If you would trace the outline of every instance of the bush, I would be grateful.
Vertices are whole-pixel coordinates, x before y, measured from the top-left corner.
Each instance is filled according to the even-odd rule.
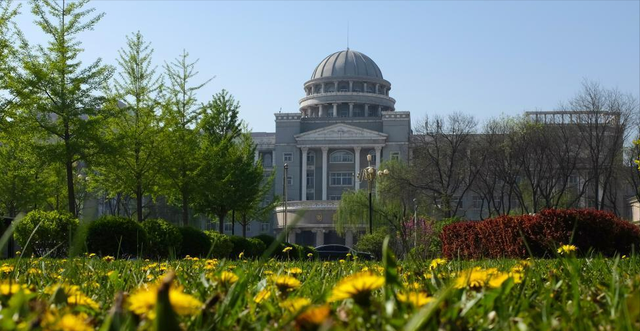
[[[104,216],[93,222],[89,226],[86,241],[89,252],[99,254],[103,256],[109,255],[110,256],[127,258],[136,256],[146,248],[147,244],[147,235],[143,227],[136,221],[129,218],[113,216]]]
[[[248,240],[250,241],[251,245],[251,257],[257,258],[261,257],[264,253],[266,249],[266,244],[265,246],[264,242],[259,239],[253,238],[249,238]]]
[[[248,258],[252,256],[253,251],[252,250],[252,243],[246,238],[238,236],[229,236],[230,241],[233,245],[231,256],[233,258],[239,258],[240,253],[244,253],[244,256]]]
[[[611,256],[615,254],[629,254],[640,246],[640,228],[608,212],[584,209],[580,210],[562,210],[548,209],[535,215],[509,216],[502,216],[484,221],[457,223],[445,227],[441,236],[443,244],[442,254],[448,258],[476,259],[481,258],[523,258],[532,255],[536,257],[555,256],[557,247],[564,244],[574,244],[578,249],[578,253],[583,254],[590,252]]]
[[[211,249],[211,241],[209,237],[203,232],[195,228],[187,226],[178,228],[182,237],[182,244],[179,251],[179,256],[183,257],[187,255],[194,257],[206,257]]]
[[[310,258],[314,259],[318,257],[317,252],[313,246],[303,246],[302,254],[302,258],[304,259],[308,259]],[[312,254],[311,258],[310,256],[309,258],[309,254]]]
[[[175,225],[161,219],[147,219],[141,224],[147,235],[147,246],[145,249],[145,254],[152,258],[168,258],[172,254],[175,256],[179,250],[183,240],[181,233]]]
[[[210,257],[215,258],[227,258],[231,256],[234,246],[229,236],[224,235],[212,230],[205,231],[205,233],[209,238],[211,242],[211,253]]]
[[[79,221],[70,214],[53,211],[45,212],[47,211],[34,210],[26,215],[17,226],[15,230],[15,239],[22,248],[24,253],[28,255],[33,253],[37,256],[42,256],[50,252],[50,256],[55,257],[61,257],[67,255],[70,245],[70,241],[79,225]],[[33,232],[31,240],[26,244]]]
[[[266,248],[269,248],[271,245],[276,239],[275,237],[265,234],[261,234],[252,238],[257,239],[261,241],[265,244]]]
[[[382,259],[382,251],[384,240],[387,235],[387,230],[384,228],[378,228],[371,234],[366,234],[360,237],[354,248],[358,251],[368,252],[374,255],[378,259]]]

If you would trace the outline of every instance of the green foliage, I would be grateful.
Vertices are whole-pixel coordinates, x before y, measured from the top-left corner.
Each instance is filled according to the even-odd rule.
[[[258,258],[262,256],[262,255],[265,251],[267,247],[266,246],[261,240],[253,238],[248,238],[248,239],[251,244],[251,257],[256,258]]]
[[[141,224],[129,218],[112,216],[104,216],[90,224],[86,240],[88,251],[94,253],[104,256],[110,256],[127,258],[140,255],[147,246],[147,234]]]
[[[211,239],[204,232],[192,227],[188,226],[178,228],[182,237],[182,243],[179,252],[179,256],[183,257],[187,255],[194,257],[206,257],[209,252],[211,248]]]
[[[145,254],[153,258],[165,258],[176,255],[180,248],[183,242],[183,238],[181,233],[177,227],[173,224],[161,219],[147,219],[141,224],[147,235],[147,246],[145,249]]]
[[[230,257],[234,249],[234,245],[229,236],[210,230],[204,232],[210,239],[212,245],[210,257],[215,258],[226,258]]]
[[[152,49],[139,32],[127,37],[127,47],[120,50],[118,62],[120,69],[119,78],[114,80],[113,89],[109,93],[104,111],[110,115],[107,124],[101,130],[106,150],[94,162],[95,177],[93,181],[95,188],[105,192],[109,198],[121,193],[136,199],[136,217],[139,223],[143,221],[143,197],[157,194],[163,139],[161,139],[160,120],[157,114],[161,104],[160,95],[162,84],[152,65]]]
[[[11,93],[22,106],[25,117],[38,132],[48,137],[41,140],[41,150],[38,156],[48,164],[56,163],[64,167],[69,212],[77,216],[78,203],[75,190],[76,170],[77,161],[86,160],[87,155],[95,154],[99,147],[99,137],[98,130],[105,123],[99,110],[103,105],[103,98],[95,93],[103,88],[112,76],[112,68],[102,64],[101,58],[86,66],[82,66],[80,59],[83,49],[76,36],[88,30],[92,30],[104,15],[103,13],[93,16],[94,9],[84,7],[88,1],[67,2],[60,4],[51,1],[33,0],[31,10],[36,18],[35,23],[49,39],[48,45],[33,47],[21,34],[19,70],[14,71],[9,82]]]
[[[195,184],[195,172],[200,164],[198,150],[198,131],[194,129],[199,126],[199,117],[202,107],[198,104],[195,93],[207,84],[211,78],[198,85],[192,85],[191,81],[197,74],[195,67],[198,61],[188,62],[188,52],[184,51],[181,55],[171,63],[165,63],[165,76],[169,82],[163,103],[162,112],[164,151],[164,159],[162,169],[166,188],[165,192],[169,199],[170,203],[181,206],[182,212],[182,221],[185,226],[189,223],[189,211],[191,192]]]
[[[276,238],[267,234],[259,234],[261,235],[254,236],[253,239],[257,239],[263,242],[267,248],[271,246],[272,244],[276,239]]]
[[[78,220],[69,214],[52,211],[48,211],[34,210],[26,215],[17,226],[15,230],[15,238],[18,243],[23,249],[24,254],[29,255],[32,253],[38,256],[43,256],[50,253],[50,256],[57,257],[67,256],[71,240],[79,224]]]
[[[373,234],[366,234],[360,237],[354,248],[359,251],[367,252],[371,253],[378,259],[382,258],[383,243],[385,238],[388,234],[388,230],[385,228],[377,228]]]

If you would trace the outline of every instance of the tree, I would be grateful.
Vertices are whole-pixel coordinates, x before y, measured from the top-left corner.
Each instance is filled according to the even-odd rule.
[[[456,113],[449,115],[446,119],[438,117],[432,120],[427,119],[416,129],[417,133],[414,137],[414,145],[410,184],[436,205],[446,219],[455,215],[460,207],[463,195],[470,189],[473,182],[484,162],[484,156],[477,153],[478,149],[475,146],[474,135],[477,122],[472,116]]]
[[[82,51],[81,43],[75,39],[77,35],[87,30],[92,30],[104,15],[104,12],[93,16],[94,8],[84,9],[89,0],[83,0],[67,4],[64,0],[60,3],[43,0],[32,0],[32,12],[36,17],[36,23],[50,39],[47,46],[38,45],[33,51],[25,39],[21,36],[20,63],[21,69],[13,73],[11,91],[20,101],[26,117],[51,138],[43,142],[44,151],[41,155],[49,161],[62,164],[65,169],[68,209],[74,216],[78,215],[74,181],[79,161],[85,160],[95,153],[98,128],[104,124],[99,112],[104,99],[96,94],[108,81],[112,75],[112,68],[102,64],[101,58],[84,68],[78,58]]]
[[[638,112],[638,101],[631,95],[622,93],[615,89],[604,89],[596,82],[584,81],[580,92],[560,108],[571,114],[571,119],[577,128],[578,134],[582,142],[584,153],[583,159],[587,170],[583,174],[591,190],[590,198],[595,208],[599,210],[607,208],[615,209],[615,203],[608,204],[612,196],[609,191],[615,191],[615,179],[616,167],[622,164],[622,146],[629,137],[630,132],[629,127],[635,124],[633,115]]]
[[[220,233],[224,233],[224,221],[227,214],[234,208],[238,194],[237,190],[242,189],[237,186],[238,176],[243,176],[236,165],[241,163],[242,155],[236,145],[236,140],[241,136],[241,123],[238,118],[239,104],[227,91],[223,90],[213,96],[212,100],[205,105],[203,116],[200,122],[199,129],[202,135],[201,139],[200,156],[201,163],[195,173],[197,179],[194,200],[195,210],[217,218]]]
[[[112,198],[119,193],[136,197],[136,217],[139,222],[144,221],[143,207],[143,197],[155,194],[159,178],[162,142],[159,117],[157,113],[160,109],[162,84],[161,78],[155,74],[155,67],[152,67],[152,51],[149,43],[145,42],[142,33],[138,32],[127,38],[127,47],[120,50],[118,62],[120,71],[108,98],[107,109],[111,115],[103,131],[107,152],[94,164],[96,183],[104,188]]]
[[[252,220],[263,219],[269,216],[280,200],[274,197],[271,201],[265,201],[271,193],[275,177],[275,172],[265,179],[263,166],[260,160],[255,160],[255,153],[256,147],[249,133],[245,132],[241,136],[238,142],[238,146],[240,150],[242,162],[236,165],[242,175],[237,177],[237,184],[233,185],[239,188],[234,210],[240,214],[240,218],[238,221],[242,227],[242,235],[246,238],[246,229],[248,225]]]
[[[188,53],[184,50],[182,55],[171,63],[165,63],[165,75],[169,81],[166,97],[164,101],[162,118],[165,147],[165,155],[163,164],[164,176],[168,181],[168,196],[171,201],[179,201],[182,211],[182,223],[186,227],[189,223],[190,194],[194,187],[195,173],[199,163],[198,156],[198,133],[195,129],[198,125],[199,117],[202,111],[202,106],[197,105],[195,93],[209,82],[212,78],[198,85],[191,85],[191,80],[199,73],[194,70],[198,61],[188,62]]]
[[[15,62],[16,50],[14,46],[14,31],[17,31],[12,20],[17,16],[20,4],[13,8],[11,0],[6,1],[0,1],[0,130],[7,119],[9,106],[12,102],[12,98],[5,97],[4,92],[8,92],[11,73],[15,71]]]

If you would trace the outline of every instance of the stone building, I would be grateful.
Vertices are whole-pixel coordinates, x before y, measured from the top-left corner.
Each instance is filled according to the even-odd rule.
[[[395,101],[390,95],[391,83],[385,79],[378,65],[369,57],[359,52],[348,49],[331,54],[323,59],[313,71],[309,80],[304,83],[304,97],[300,99],[298,113],[275,113],[275,133],[252,133],[258,148],[256,157],[261,159],[267,171],[276,171],[274,193],[282,197],[287,196],[286,213],[284,203],[276,209],[271,231],[275,233],[282,231],[287,221],[289,228],[289,242],[315,246],[332,243],[353,245],[359,233],[347,231],[343,238],[337,234],[332,220],[343,191],[366,188],[367,183],[357,181],[356,174],[368,165],[367,156],[371,154],[372,164],[378,169],[382,161],[391,159],[408,160],[411,130],[409,112],[395,111]],[[356,232],[365,233],[365,227]],[[268,232],[263,224],[261,230]],[[287,168],[285,177],[285,163]]]

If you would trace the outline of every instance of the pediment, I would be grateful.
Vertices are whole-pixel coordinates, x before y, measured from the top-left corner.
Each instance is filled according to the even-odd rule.
[[[374,131],[345,124],[340,123],[334,125],[310,131],[296,135],[295,137],[298,142],[305,141],[330,140],[386,140],[387,134]]]

